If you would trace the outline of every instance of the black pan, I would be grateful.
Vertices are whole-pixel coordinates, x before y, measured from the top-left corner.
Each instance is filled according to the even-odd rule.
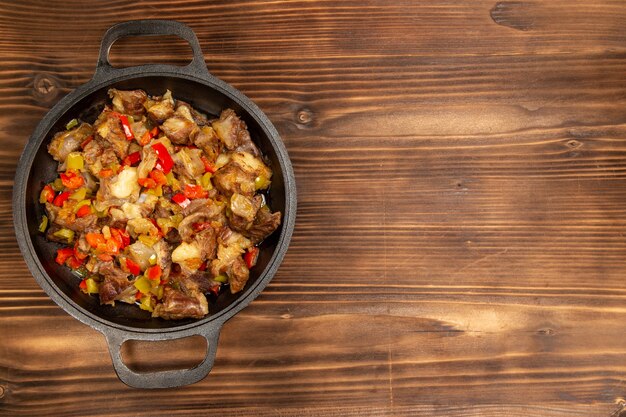
[[[199,381],[209,373],[214,362],[220,329],[225,322],[256,298],[273,277],[286,252],[294,226],[296,209],[296,194],[294,174],[287,152],[275,128],[265,114],[249,99],[239,91],[208,73],[197,37],[190,28],[179,22],[163,20],[140,20],[117,24],[109,29],[102,40],[98,63],[93,78],[62,99],[47,113],[30,138],[18,163],[13,194],[13,208],[15,229],[20,248],[30,270],[37,282],[53,301],[75,318],[101,332],[106,338],[115,370],[120,379],[129,386],[141,388],[159,388],[181,386]],[[257,265],[252,268],[249,281],[243,291],[234,295],[227,293],[221,294],[210,306],[210,313],[206,318],[197,320],[169,321],[151,318],[149,313],[131,305],[120,303],[114,308],[100,305],[96,297],[86,295],[78,290],[78,278],[66,268],[58,265],[54,260],[58,245],[47,241],[37,230],[39,220],[44,213],[38,199],[42,186],[56,177],[56,163],[47,152],[47,145],[55,132],[63,130],[66,123],[75,118],[93,122],[107,99],[107,90],[112,87],[119,89],[143,89],[152,95],[162,95],[168,88],[176,96],[209,115],[218,115],[222,109],[233,108],[246,123],[254,141],[269,161],[274,173],[268,197],[272,211],[282,211],[283,219],[281,227],[262,243]],[[144,373],[134,372],[123,363],[120,352],[122,344],[128,340],[159,341],[186,337],[201,334],[207,341],[206,356],[200,364],[191,369]],[[116,69],[108,61],[109,50],[114,42],[122,37],[143,35],[176,35],[190,43],[194,57],[189,65],[182,67],[158,64]]]

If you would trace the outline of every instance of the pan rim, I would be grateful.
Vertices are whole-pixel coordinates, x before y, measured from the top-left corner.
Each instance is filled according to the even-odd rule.
[[[100,80],[93,79],[68,94],[49,110],[36,127],[25,146],[17,165],[13,190],[13,208],[14,226],[19,246],[28,268],[39,285],[55,303],[76,319],[102,332],[112,328],[140,338],[148,338],[152,340],[179,337],[189,334],[197,334],[191,330],[203,327],[218,327],[244,308],[261,293],[273,277],[283,260],[291,238],[295,224],[297,194],[295,186],[295,175],[285,146],[272,123],[256,104],[238,90],[216,77],[208,73],[198,76],[168,65],[146,65],[115,70],[115,74]],[[164,328],[142,328],[116,323],[97,315],[75,303],[61,290],[54,283],[35,254],[35,249],[27,226],[25,193],[35,156],[55,123],[61,118],[79,101],[100,90],[118,82],[147,77],[168,77],[182,79],[200,84],[204,88],[216,90],[237,104],[251,117],[257,122],[267,137],[276,154],[284,178],[285,188],[285,207],[283,215],[283,223],[276,247],[266,267],[255,281],[239,298],[219,312],[191,323]]]

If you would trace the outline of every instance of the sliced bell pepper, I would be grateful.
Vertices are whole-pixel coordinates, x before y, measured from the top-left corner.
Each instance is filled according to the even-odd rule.
[[[244,260],[248,269],[249,269],[256,265],[258,258],[259,252],[259,248],[257,247],[251,247],[244,255]]]
[[[73,242],[75,234],[76,233],[72,230],[66,228],[62,228],[52,234],[54,235],[52,236],[56,237],[60,239],[64,239],[69,243]]]
[[[149,293],[152,287],[152,284],[148,278],[144,276],[141,276],[134,281],[134,285],[137,290],[142,293],[145,294]]]
[[[75,118],[71,120],[66,124],[66,130],[69,130],[78,125],[79,123],[78,119]]]
[[[122,125],[122,128],[126,138],[128,141],[132,141],[134,138],[134,136],[131,129],[129,121],[127,116],[116,112],[111,112],[111,114],[119,119]]]
[[[206,198],[208,195],[207,191],[201,186],[199,185],[194,185],[186,184],[184,190],[184,196],[190,199]]]
[[[98,293],[99,292],[98,283],[92,278],[88,278],[84,280],[83,280],[79,286],[84,290],[82,291],[88,294]],[[85,285],[85,288],[82,287],[84,281]]]
[[[226,275],[222,274],[219,275],[213,278],[213,280],[221,283],[225,283],[228,281],[228,277]]]
[[[128,233],[124,230],[119,229],[110,227],[110,232],[111,234],[111,238],[116,244],[120,251],[121,250],[130,244],[130,237]]]
[[[100,253],[102,254],[98,254],[97,257],[98,259],[104,262],[108,262],[113,260],[113,258],[111,255],[104,253]]]
[[[57,195],[54,199],[52,203],[56,206],[61,207],[63,206],[64,202],[68,200],[71,194],[68,190]]]
[[[84,183],[84,178],[80,175],[73,171],[68,170],[65,173],[61,173],[60,176],[63,186],[70,189],[76,189],[81,187]]]
[[[159,128],[155,126],[155,127],[150,130],[151,131],[146,131],[142,137],[138,142],[143,146],[147,145],[150,141],[153,138],[157,136],[159,132]]]
[[[67,266],[68,266],[73,269],[77,269],[81,267],[83,263],[83,262],[72,255],[72,256],[68,258],[66,262]]]
[[[85,200],[87,195],[87,189],[85,188],[80,188],[71,194],[69,198],[73,200],[80,201],[78,202]]]
[[[68,170],[80,170],[84,168],[84,160],[82,154],[79,152],[73,152],[69,153],[66,159],[66,166]]]
[[[101,233],[87,233],[86,232],[85,237],[88,243],[92,248],[96,248],[100,245],[106,243],[106,239],[104,237]]]
[[[160,266],[159,265],[155,265],[148,268],[145,275],[151,280],[159,280],[162,274],[162,271]]]
[[[90,205],[84,205],[80,207],[76,213],[76,216],[80,218],[84,217],[92,213]]]
[[[138,164],[141,160],[141,153],[138,151],[132,153],[125,157],[123,161],[123,165],[130,166],[134,166]]]
[[[200,184],[204,189],[209,190],[213,189],[213,186],[211,181],[212,175],[210,172],[205,172],[200,179]]]
[[[62,248],[57,250],[57,255],[55,261],[60,265],[64,265],[67,260],[74,255],[74,250],[71,248]]]
[[[153,179],[157,185],[166,185],[168,182],[167,178],[163,172],[155,169],[151,171],[149,175],[151,179]]]
[[[38,228],[39,232],[43,232],[42,233],[46,231],[48,224],[48,217],[45,215],[44,214]]]
[[[214,173],[217,171],[217,167],[204,156],[201,156],[201,159],[204,165],[205,171],[205,172]]]
[[[169,173],[174,165],[174,162],[166,147],[161,143],[156,143],[152,145],[152,149],[154,149],[157,155],[158,161],[156,168],[162,170],[165,174]]]
[[[139,178],[137,181],[139,184],[140,185],[145,188],[152,189],[156,188],[157,184],[154,179],[150,178]]]
[[[130,259],[128,258],[126,258],[126,265],[130,273],[134,275],[138,275],[141,273],[141,269],[139,265]]]
[[[78,241],[77,241],[74,246],[74,255],[78,260],[82,261],[88,257],[89,256],[88,253],[83,253],[83,252],[79,250],[78,245]]]
[[[42,190],[40,194],[40,198],[39,200],[42,204],[46,202],[52,203],[54,201],[55,197],[55,193],[53,189],[50,185],[45,185]]]
[[[93,139],[94,138],[93,135],[89,135],[81,144],[81,148],[84,149]]]
[[[185,208],[190,204],[190,200],[182,193],[177,193],[172,196],[172,201],[176,203],[183,208]]]

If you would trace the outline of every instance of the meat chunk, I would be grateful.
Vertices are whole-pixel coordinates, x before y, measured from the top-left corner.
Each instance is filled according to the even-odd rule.
[[[248,152],[254,155],[259,155],[260,153],[252,141],[246,125],[244,121],[240,119],[232,109],[226,109],[220,114],[220,118],[217,120],[212,122],[212,126],[219,138],[228,150],[239,150]]]
[[[196,210],[190,213],[186,214],[182,221],[180,223],[177,228],[183,241],[188,242],[192,240],[195,232],[194,228],[194,224],[198,224],[218,219],[220,215],[224,210],[224,206],[213,202],[212,200],[204,199],[194,201],[203,201],[203,204],[195,203]]]
[[[217,170],[213,176],[213,183],[218,190],[229,197],[234,193],[249,196],[254,195],[255,189],[255,177],[253,172],[247,171],[240,165],[236,162],[230,162],[218,170]]]
[[[195,234],[195,238],[196,242],[197,242],[201,252],[201,259],[205,259],[210,260],[216,257],[217,241],[217,234],[213,228],[214,227],[209,227]]]
[[[172,248],[165,239],[161,239],[152,247],[156,253],[157,257],[157,263],[160,267],[162,271],[162,279],[166,279],[169,275],[171,270],[172,263],[171,254]]]
[[[115,111],[135,116],[140,115],[145,113],[145,109],[144,104],[147,99],[146,93],[142,90],[125,90],[109,89],[108,93],[112,100],[112,102]]]
[[[261,242],[277,229],[281,222],[281,212],[276,212],[272,213],[268,206],[262,206],[258,211],[253,221],[249,222],[244,218],[236,215],[231,212],[228,217],[228,221],[231,229],[240,233],[248,238],[255,244]]]
[[[174,101],[172,97],[171,93],[168,89],[165,94],[159,99],[152,100],[148,100],[145,104],[149,117],[154,121],[158,123],[162,123],[163,122],[174,114]]]
[[[172,156],[175,163],[174,170],[178,175],[183,175],[190,178],[194,178],[203,174],[205,170],[204,164],[201,159],[202,151],[198,149],[183,148]]]
[[[208,303],[205,296],[199,292],[192,295],[188,295],[181,291],[168,286],[164,290],[162,304],[158,304],[154,309],[152,316],[167,319],[201,318],[208,314]]]
[[[64,163],[69,153],[79,150],[81,145],[93,132],[92,126],[86,123],[82,123],[76,128],[58,133],[54,136],[51,142],[48,146],[48,151],[56,161]]]
[[[211,126],[202,126],[192,138],[192,142],[206,153],[210,161],[215,161],[220,152],[220,143],[219,139],[217,135]]]
[[[252,242],[241,234],[233,231],[227,227],[223,227],[218,236],[217,257],[211,263],[210,267],[211,273],[215,276],[228,272],[235,260],[241,257],[245,250],[252,246]]]
[[[200,126],[206,125],[209,123],[207,117],[203,114],[200,113],[187,103],[181,100],[176,100],[176,113],[181,115],[184,109],[189,115],[191,120],[195,123]]]
[[[235,294],[243,289],[249,278],[249,270],[246,265],[245,261],[241,257],[237,257],[233,262],[230,268],[227,272],[228,280],[230,288],[231,293]]]
[[[161,128],[166,135],[171,141],[173,143],[180,145],[185,145],[189,143],[190,135],[198,129],[197,125],[193,121],[181,116],[174,116],[167,119],[161,126]]]
[[[111,262],[100,264],[98,271],[103,277],[103,281],[99,287],[100,304],[114,304],[114,301],[124,298],[125,292],[132,284],[127,278],[127,273],[118,268]]]
[[[139,164],[137,168],[137,172],[138,178],[146,178],[156,165],[158,158],[156,153],[152,147],[147,146],[142,149],[142,159]]]
[[[114,151],[118,158],[122,159],[127,156],[130,142],[127,140],[122,127],[121,121],[110,111],[104,111],[98,118],[94,125],[96,132]]]

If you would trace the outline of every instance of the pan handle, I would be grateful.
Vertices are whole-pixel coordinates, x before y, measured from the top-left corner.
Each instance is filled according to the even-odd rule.
[[[206,377],[211,370],[213,366],[216,354],[220,330],[220,326],[196,333],[204,337],[207,342],[207,348],[204,359],[201,363],[190,369],[183,369],[166,371],[150,372],[134,372],[124,364],[121,355],[121,347],[123,343],[129,340],[150,340],[150,335],[145,336],[139,335],[131,335],[121,332],[113,331],[103,332],[106,339],[114,368],[115,371],[121,381],[131,387],[144,389],[167,388],[178,387],[195,383]],[[169,340],[179,338],[167,336]],[[183,336],[184,337],[191,336],[191,334]]]
[[[117,40],[129,36],[174,35],[186,40],[189,44],[192,50],[193,57],[191,61],[188,65],[183,67],[171,65],[166,66],[178,72],[185,72],[199,76],[205,76],[209,74],[205,63],[203,54],[197,37],[192,29],[188,26],[180,22],[172,20],[146,19],[144,20],[135,20],[119,23],[109,28],[104,35],[102,40],[97,64],[94,76],[94,80],[121,72],[125,69],[117,69],[111,66],[109,59],[109,53],[112,46]],[[154,64],[150,64],[141,66],[148,67],[155,66]]]

